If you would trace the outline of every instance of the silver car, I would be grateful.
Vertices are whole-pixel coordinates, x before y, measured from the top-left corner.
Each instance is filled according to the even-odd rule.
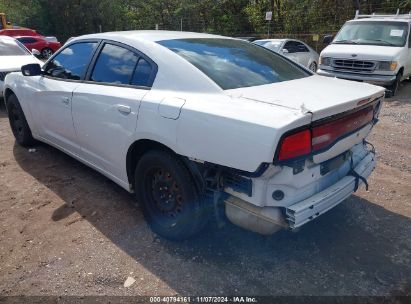
[[[319,54],[314,50],[302,41],[290,39],[264,39],[254,41],[255,44],[260,45],[278,53],[280,53],[294,61],[304,66],[314,72],[316,72],[318,67],[319,58]]]

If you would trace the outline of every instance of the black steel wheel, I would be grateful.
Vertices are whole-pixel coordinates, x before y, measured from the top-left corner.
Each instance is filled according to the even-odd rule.
[[[136,168],[135,175],[135,183],[136,197],[142,208],[145,218],[153,231],[165,238],[173,240],[181,240],[186,239],[196,234],[204,227],[208,220],[208,216],[204,211],[204,203],[196,187],[192,177],[188,170],[177,156],[165,151],[153,150],[143,155]]]
[[[22,146],[27,147],[32,146],[35,142],[32,136],[32,134],[23,111],[19,102],[15,95],[10,95],[7,100],[6,103],[10,126],[12,130],[14,136],[18,144]]]

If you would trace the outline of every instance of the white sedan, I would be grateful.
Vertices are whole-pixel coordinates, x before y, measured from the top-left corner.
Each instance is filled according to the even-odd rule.
[[[11,72],[20,71],[22,66],[31,63],[42,63],[35,56],[20,43],[13,38],[6,36],[0,36],[0,98],[3,97],[3,90],[4,80],[6,75]]]
[[[184,239],[200,231],[213,215],[220,219],[223,211],[234,224],[259,233],[270,234],[282,228],[295,229],[314,219],[340,203],[364,183],[375,167],[374,153],[365,140],[377,120],[385,90],[377,86],[317,76],[290,60],[266,49],[237,39],[197,33],[150,31],[132,31],[94,34],[74,38],[40,68],[38,64],[24,66],[21,73],[11,73],[5,79],[5,97],[11,128],[19,144],[27,147],[39,140],[54,146],[103,174],[128,191],[134,193],[149,224],[155,232],[169,239]]]
[[[302,41],[290,39],[266,39],[262,40],[257,40],[252,43],[260,45],[278,53],[280,53],[294,61],[304,66],[314,72],[317,70],[319,62],[319,54],[313,49]]]

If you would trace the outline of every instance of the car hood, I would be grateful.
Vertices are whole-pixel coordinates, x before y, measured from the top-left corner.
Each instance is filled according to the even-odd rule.
[[[346,59],[369,60],[388,60],[386,61],[394,60],[398,56],[401,51],[402,47],[382,46],[371,45],[335,44],[331,44],[322,51],[321,56],[326,57]]]
[[[325,77],[315,75],[310,77],[289,81],[259,86],[229,90],[225,91],[228,96],[275,105],[283,108],[287,108],[294,112],[299,110],[303,113],[311,113],[313,121],[354,109],[365,102],[363,101],[367,99],[373,99],[384,96],[385,89],[381,87],[368,84]]]
[[[35,63],[42,64],[39,60],[32,56],[28,55],[29,56],[0,56],[0,71],[17,71],[21,69],[21,66],[28,64]]]

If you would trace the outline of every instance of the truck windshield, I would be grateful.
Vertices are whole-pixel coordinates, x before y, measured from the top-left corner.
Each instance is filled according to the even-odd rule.
[[[391,21],[352,21],[345,24],[341,30],[337,35],[333,42],[335,44],[351,44],[372,45],[376,45],[398,47],[403,47],[406,43],[408,35],[408,23]]]
[[[196,38],[192,39],[181,39],[158,41],[159,44],[175,52],[200,70],[205,74],[224,90],[255,86],[297,79],[310,76],[311,74],[302,68],[273,52],[264,48],[251,43],[239,40],[219,38]]]
[[[19,42],[11,39],[0,39],[0,56],[25,56],[30,55],[29,51]]]

